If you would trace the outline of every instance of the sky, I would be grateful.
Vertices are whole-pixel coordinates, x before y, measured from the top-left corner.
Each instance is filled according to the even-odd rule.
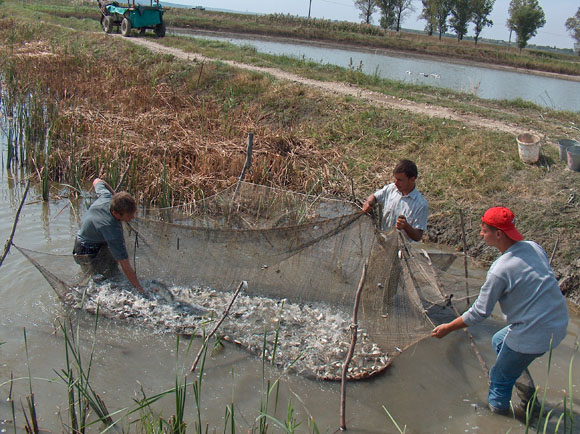
[[[209,8],[218,8],[244,12],[269,14],[274,13],[288,14],[307,17],[310,3],[311,2],[311,17],[345,21],[360,22],[359,12],[354,5],[354,0],[167,0],[173,3],[185,4],[195,6],[199,5]],[[536,36],[530,40],[529,44],[552,46],[560,48],[573,48],[574,41],[566,29],[564,24],[567,19],[575,14],[580,6],[580,0],[540,0],[539,2],[544,11],[546,18],[546,23],[544,27],[540,28]],[[493,11],[490,17],[494,23],[492,27],[486,27],[479,37],[494,39],[509,40],[509,32],[505,26],[508,8],[510,0],[496,0]],[[418,20],[417,18],[421,11],[421,0],[412,0],[416,11],[408,16],[403,23],[404,28],[423,30],[425,25],[425,20]],[[374,17],[373,24],[377,24],[380,17],[377,13]],[[473,36],[472,24],[469,29],[468,35]]]

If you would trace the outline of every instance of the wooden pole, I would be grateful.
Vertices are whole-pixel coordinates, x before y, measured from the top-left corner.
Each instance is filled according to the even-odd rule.
[[[346,380],[349,363],[352,359],[357,340],[358,322],[358,309],[360,302],[360,298],[364,284],[365,284],[367,271],[368,267],[368,263],[365,263],[359,284],[356,292],[355,301],[353,309],[353,322],[350,327],[351,331],[351,344],[345,361],[343,365],[341,384],[341,415],[340,430],[346,430],[345,412],[346,392]]]
[[[464,255],[464,262],[465,284],[466,293],[467,301],[468,306],[470,302],[469,297],[468,275],[467,252],[467,247],[465,227],[462,209],[459,209],[460,220],[462,232],[463,245]]]
[[[234,294],[229,304],[226,309],[223,313],[222,317],[212,330],[209,335],[207,335],[201,347],[198,352],[190,370],[190,373],[194,372],[201,356],[209,340],[215,333],[219,327],[223,322],[227,316],[235,300],[242,289],[247,289],[247,281],[242,281],[239,285]]]
[[[12,244],[20,214],[26,198],[27,194],[29,190],[30,180],[28,180],[26,186],[24,193],[17,211],[9,239],[5,242],[4,251],[0,260],[0,266],[1,266],[9,251]]]
[[[559,233],[553,249],[549,262],[550,266],[551,266],[557,250],[559,244],[560,236],[561,234]]]
[[[253,133],[248,133],[248,142],[246,156],[246,160],[236,186],[232,200],[232,204],[233,203],[237,195],[239,187],[245,176],[246,171],[251,167],[252,156],[253,144]]]

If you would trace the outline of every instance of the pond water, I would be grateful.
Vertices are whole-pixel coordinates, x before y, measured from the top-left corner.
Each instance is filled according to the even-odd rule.
[[[276,55],[281,55],[349,68],[358,69],[369,75],[377,74],[381,77],[409,83],[439,87],[461,92],[471,93],[485,99],[513,100],[518,98],[535,103],[541,106],[559,110],[580,111],[580,82],[531,74],[450,62],[444,62],[402,54],[387,53],[381,50],[361,51],[295,43],[282,42],[269,39],[234,37],[203,33],[187,32],[180,30],[174,33],[206,39],[224,41],[240,46],[253,46],[258,52]]]
[[[16,432],[25,432],[21,406],[29,392],[26,378],[30,369],[41,429],[59,432],[65,431],[67,400],[66,386],[56,375],[65,365],[64,338],[57,324],[71,318],[86,357],[94,346],[94,358],[90,382],[112,411],[133,406],[133,399],[167,390],[174,386],[176,377],[190,366],[200,344],[200,339],[193,339],[191,350],[187,353],[184,343],[177,351],[176,336],[125,321],[100,319],[93,344],[94,315],[70,310],[61,304],[50,286],[30,263],[13,248],[0,269],[0,342],[4,342],[0,347],[0,432],[13,432],[11,409],[7,401],[10,391],[9,379],[12,373],[15,378],[12,397],[16,403]],[[442,340],[426,339],[399,356],[384,374],[371,380],[347,384],[346,406],[348,431],[355,433],[373,433],[396,432],[386,412],[385,407],[402,428],[405,424],[410,432],[522,432],[522,423],[509,418],[491,415],[486,408],[487,382],[463,332],[457,332]],[[278,419],[286,420],[288,400],[294,402],[296,419],[303,423],[295,432],[308,432],[307,419],[311,414],[321,432],[335,432],[339,426],[340,384],[310,380],[294,375],[286,375],[278,369],[262,365],[259,358],[227,342],[221,351],[207,358],[203,383],[201,413],[202,423],[219,432],[223,431],[225,407],[234,401],[238,432],[246,432],[259,413],[264,379],[280,379]],[[40,251],[58,253],[69,253],[86,203],[65,199],[43,202],[39,191],[33,184],[21,213],[14,240],[17,245]],[[579,339],[580,318],[573,314],[567,338],[554,353],[547,391],[547,402],[554,406],[562,402],[564,391],[568,389],[568,370]],[[24,191],[23,175],[6,169],[3,157],[0,181],[0,239],[2,243],[9,238],[16,212]],[[471,331],[489,367],[494,359],[490,343],[491,334],[502,326],[498,320],[491,319]],[[548,384],[548,357],[544,356],[533,364],[531,370],[537,384],[541,386]],[[185,410],[190,433],[194,430],[196,408],[190,387]],[[154,409],[168,417],[175,412],[172,396],[155,404]],[[575,409],[580,408],[580,369],[574,369],[572,382]],[[472,269],[472,275],[483,277],[484,270]],[[271,422],[272,432],[283,432]],[[580,432],[580,420],[576,420],[576,432]]]

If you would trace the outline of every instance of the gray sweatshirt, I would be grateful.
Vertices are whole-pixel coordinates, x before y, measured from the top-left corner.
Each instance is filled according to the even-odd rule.
[[[569,317],[566,303],[550,265],[545,251],[533,241],[520,241],[511,246],[492,265],[487,274],[487,278],[481,289],[480,294],[470,309],[462,315],[463,320],[468,326],[476,324],[490,316],[495,305],[498,301],[510,327],[504,342],[514,351],[529,354],[539,354],[549,351],[551,340],[554,349],[566,336]]]

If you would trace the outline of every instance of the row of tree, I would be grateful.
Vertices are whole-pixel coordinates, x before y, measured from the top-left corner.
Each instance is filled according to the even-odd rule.
[[[575,47],[576,51],[580,56],[580,6],[575,15],[567,19],[565,23],[566,28],[570,33],[572,37],[575,41]]]
[[[450,29],[457,35],[458,42],[462,40],[467,33],[469,24],[473,23],[476,46],[483,28],[493,25],[490,15],[496,0],[421,0],[423,8],[419,18],[426,20],[425,30],[430,36],[438,32],[439,38]],[[510,44],[513,31],[517,37],[517,44],[520,50],[524,48],[531,37],[535,36],[538,29],[545,25],[545,14],[537,0],[511,0],[508,12],[507,26],[510,31]],[[355,5],[360,12],[360,18],[368,24],[372,24],[372,17],[375,13],[380,12],[380,26],[386,29],[393,29],[399,32],[402,23],[407,13],[414,11],[413,0],[354,0]]]

